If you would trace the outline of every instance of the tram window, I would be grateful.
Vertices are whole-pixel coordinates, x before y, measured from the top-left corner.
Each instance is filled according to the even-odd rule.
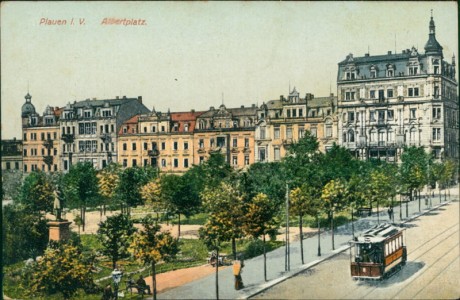
[[[391,248],[392,252],[391,250],[392,254],[395,250],[395,240],[392,240],[391,242],[392,250]]]
[[[387,247],[385,247],[386,249],[386,255],[389,255],[390,253],[389,248],[389,244],[388,242],[385,246]]]

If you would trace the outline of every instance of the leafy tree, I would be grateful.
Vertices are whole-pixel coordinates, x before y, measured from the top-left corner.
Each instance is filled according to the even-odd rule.
[[[241,237],[243,233],[242,229],[244,212],[244,204],[243,199],[238,190],[228,183],[222,182],[218,188],[206,188],[202,194],[204,208],[209,212],[209,218],[204,227],[213,229],[209,232],[216,232],[210,235],[211,236],[219,235],[220,240],[227,241],[232,240],[232,251],[234,259],[236,259],[236,239]]]
[[[39,171],[34,171],[27,176],[24,181],[22,185],[20,198],[20,202],[32,213],[36,213],[43,216],[47,213],[53,213],[54,193],[55,188],[51,179],[48,175],[43,172]]]
[[[121,167],[119,164],[112,163],[107,166],[98,172],[97,176],[98,180],[100,194],[103,199],[103,210],[105,215],[105,210],[107,204],[112,204],[116,197],[115,196],[116,189],[120,181],[120,177]]]
[[[64,299],[69,299],[76,293],[79,288],[88,291],[94,288],[90,262],[88,261],[77,247],[69,243],[58,243],[51,247],[47,248],[44,255],[37,263],[33,270],[30,285],[27,289],[32,296],[42,295],[44,296],[58,293],[62,293]]]
[[[122,212],[129,214],[131,207],[135,207],[142,204],[142,198],[140,193],[141,187],[148,183],[149,181],[157,176],[157,171],[150,167],[143,168],[136,166],[135,167],[127,168],[122,171],[119,179],[119,183],[116,189],[116,193],[120,200],[122,204]]]
[[[393,193],[393,187],[392,182],[389,176],[380,168],[371,172],[368,184],[367,186],[368,196],[371,200],[377,204],[377,218],[379,223],[379,204],[383,201],[387,200]]]
[[[367,187],[367,179],[366,174],[360,173],[362,174],[354,174],[347,183],[347,189],[346,187],[347,193],[347,206],[351,209],[352,225],[352,233],[354,237],[354,211],[364,206],[367,196],[366,197]]]
[[[332,249],[335,250],[334,241],[334,226],[333,222],[334,212],[341,211],[346,204],[345,202],[347,193],[345,183],[343,179],[335,179],[337,180],[332,180],[326,184],[322,190],[322,194],[321,197],[323,201],[323,209],[327,212],[331,222],[332,244]]]
[[[413,192],[422,188],[427,181],[427,169],[429,156],[424,151],[423,147],[415,147],[413,146],[408,148],[404,148],[404,152],[401,156],[401,161],[400,170],[399,170],[401,182],[405,190],[409,191],[410,200],[413,201]]]
[[[285,180],[289,181],[294,188],[301,186],[305,182],[305,178],[309,178],[313,172],[310,167],[312,163],[316,161],[320,155],[319,148],[319,144],[316,137],[312,136],[310,132],[306,130],[305,136],[290,146],[287,154],[282,161],[284,172]]]
[[[8,205],[3,207],[2,214],[2,250],[3,264],[11,264],[29,258],[34,258],[43,254],[47,246],[49,237],[48,238],[49,231],[45,219],[36,214],[31,214],[29,210],[24,208],[22,205]]]
[[[348,181],[351,177],[359,168],[359,162],[351,155],[349,150],[341,146],[334,144],[331,149],[327,151],[324,155],[321,155],[318,164],[319,168],[317,170],[320,174],[316,175],[321,181],[324,186],[326,184],[332,180],[340,178]]]
[[[273,202],[269,199],[267,195],[261,193],[256,195],[248,205],[247,212],[246,211],[245,221],[243,225],[244,231],[255,239],[262,235],[263,245],[264,269],[264,278],[267,282],[266,259],[266,234],[269,234],[275,232],[279,226],[276,219],[276,208]]]
[[[169,232],[161,232],[160,228],[155,219],[150,216],[146,216],[142,221],[143,229],[134,234],[130,247],[130,250],[135,258],[145,264],[151,264],[152,269],[153,287],[153,291],[154,299],[156,299],[156,264],[161,261],[169,261],[174,258],[179,251],[179,244],[178,240],[174,239]]]
[[[247,199],[251,199],[260,193],[267,195],[271,201],[273,201],[279,205],[282,205],[286,192],[286,178],[283,173],[284,172],[282,164],[278,162],[271,162],[269,163],[255,163],[249,166],[248,170],[241,173],[239,186],[247,197]]]
[[[161,192],[160,196],[164,206],[168,212],[178,215],[178,235],[180,238],[180,218],[181,214],[185,215],[188,219],[198,208],[200,204],[200,200],[190,195],[189,190],[190,185],[188,184],[187,179],[180,176],[171,174],[167,174],[160,177],[160,188]]]
[[[92,163],[88,162],[80,163],[72,165],[68,173],[65,175],[63,180],[64,184],[64,195],[67,202],[71,206],[80,208],[80,215],[82,223],[82,228],[85,232],[85,215],[87,207],[93,207],[98,205],[100,199],[99,190],[99,185],[97,175]]]
[[[163,204],[161,200],[161,190],[160,179],[156,178],[150,181],[142,187],[141,188],[140,193],[145,204],[149,206],[156,212],[157,216],[157,221],[159,218],[159,211],[163,209],[164,208]]]
[[[301,258],[302,264],[304,264],[303,241],[303,216],[308,215],[315,217],[318,215],[319,200],[321,196],[321,190],[315,186],[307,183],[304,183],[301,187],[297,187],[290,192],[290,213],[294,215],[299,216],[299,226],[300,240],[299,238],[300,246]]]
[[[126,215],[121,214],[108,217],[106,221],[99,224],[99,228],[97,232],[99,240],[101,241],[102,247],[102,253],[112,259],[112,264],[113,268],[115,270],[117,261],[121,258],[127,257],[129,254],[128,250],[130,243],[129,239],[134,232],[136,232],[133,221]]]
[[[204,187],[212,188],[220,185],[222,181],[231,177],[233,173],[233,169],[226,160],[224,155],[219,152],[214,152],[216,153],[211,153],[209,157],[204,163],[200,165],[202,173],[201,174],[202,178],[204,181]]]

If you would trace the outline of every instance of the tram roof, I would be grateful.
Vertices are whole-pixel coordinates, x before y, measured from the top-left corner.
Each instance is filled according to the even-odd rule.
[[[389,237],[394,235],[400,231],[398,228],[388,223],[382,223],[384,224],[377,225],[369,229],[363,233],[358,237],[357,238],[357,242],[360,243],[367,243],[371,242],[372,243],[381,242],[388,238]]]

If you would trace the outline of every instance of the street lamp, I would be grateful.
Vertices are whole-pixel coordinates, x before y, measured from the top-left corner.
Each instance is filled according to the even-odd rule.
[[[321,252],[320,239],[320,220],[319,211],[317,216],[318,230],[318,251],[317,255],[320,256],[321,256]]]
[[[111,273],[115,288],[115,299],[118,299],[118,290],[119,284],[123,275],[123,272],[115,268],[113,272]]]

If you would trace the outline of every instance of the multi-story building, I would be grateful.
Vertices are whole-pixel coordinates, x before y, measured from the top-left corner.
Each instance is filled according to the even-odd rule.
[[[22,111],[21,115],[22,119],[23,141],[23,169],[25,173],[37,170],[41,170],[47,172],[51,172],[60,170],[60,164],[59,157],[60,153],[59,142],[59,126],[58,121],[63,109],[55,108],[48,106],[42,116],[37,113],[34,106],[31,101],[31,96],[28,92],[25,97],[26,101],[22,107]]]
[[[452,57],[452,64],[444,60],[443,49],[435,38],[435,24],[432,16],[429,25],[429,37],[422,54],[415,48],[404,50],[400,53],[389,52],[385,55],[354,57],[351,53],[339,64],[337,80],[339,119],[338,127],[340,144],[346,147],[362,159],[375,158],[385,159],[389,161],[398,161],[404,146],[423,146],[428,151],[434,153],[437,158],[446,157],[458,158],[458,105],[455,57]]]
[[[159,168],[161,172],[182,173],[189,169],[193,163],[194,143],[193,141],[196,118],[203,113],[193,111],[188,112],[162,113],[154,110],[150,113],[141,115],[134,117],[123,124],[119,132],[119,161],[125,167],[131,167],[137,165],[150,165]]]
[[[22,140],[18,140],[15,138],[11,140],[1,140],[1,168],[2,172],[15,171],[22,172],[23,168],[23,156],[22,158],[23,151],[23,147]]]
[[[60,160],[62,161],[63,171],[67,171],[70,167],[72,163],[88,161],[92,163],[96,169],[102,168],[112,161],[118,161],[118,154],[117,143],[118,133],[123,123],[135,115],[150,112],[142,103],[142,97],[134,98],[128,98],[125,96],[122,98],[99,100],[94,98],[67,104],[63,109],[62,115],[59,123],[60,141],[60,146],[62,153]]]
[[[317,137],[320,150],[324,152],[331,147],[333,143],[337,141],[337,133],[336,129],[337,119],[336,114],[337,98],[332,94],[328,97],[315,98],[313,94],[307,93],[305,98],[300,98],[299,93],[295,88],[290,92],[287,99],[281,95],[279,100],[271,100],[261,105],[257,112],[258,120],[257,126],[255,130],[255,160],[260,162],[269,161],[278,161],[287,154],[290,145],[304,136],[306,130],[310,131],[313,136]]]
[[[254,132],[257,120],[257,108],[255,104],[250,107],[228,108],[223,104],[217,109],[212,107],[197,118],[194,135],[194,164],[199,164],[205,160],[211,152],[220,152],[225,156],[226,160],[232,167],[240,169],[254,163]]]

